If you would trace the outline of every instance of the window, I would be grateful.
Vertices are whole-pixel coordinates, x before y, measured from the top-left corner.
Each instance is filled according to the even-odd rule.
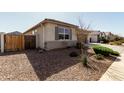
[[[58,30],[58,34],[59,40],[66,40],[70,39],[70,29],[59,27]]]

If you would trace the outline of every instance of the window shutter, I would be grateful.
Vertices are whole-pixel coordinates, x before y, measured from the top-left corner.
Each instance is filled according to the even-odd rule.
[[[72,40],[72,29],[70,29],[70,40]]]
[[[55,27],[55,40],[58,40],[59,39],[58,34],[58,27]]]

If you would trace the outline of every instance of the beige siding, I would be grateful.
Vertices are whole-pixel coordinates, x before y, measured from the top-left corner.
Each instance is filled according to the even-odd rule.
[[[72,30],[72,40],[65,40],[67,41],[63,40],[55,40],[55,27],[58,26],[60,25],[58,25],[49,23],[45,25],[45,36],[46,48],[47,50],[59,48],[65,48],[69,46],[75,46],[76,44],[77,37],[76,34],[76,30],[74,28],[70,28],[65,26],[59,26],[61,27],[68,28]]]
[[[34,30],[34,35],[36,35],[36,48],[41,47],[39,48],[43,48],[43,28],[44,27],[40,26],[35,29],[30,30],[29,32],[25,33],[25,35],[33,35],[32,31],[33,32]],[[35,32],[36,31],[38,32]]]
[[[88,43],[93,43],[97,43],[98,42],[98,38],[97,35],[89,35],[88,38]],[[90,42],[90,38],[91,38],[91,42]]]
[[[45,34],[44,38],[45,36],[45,41],[54,41],[55,39],[55,26],[57,26],[53,24],[47,23],[45,26],[44,36]]]
[[[43,48],[43,28],[42,27],[38,27],[36,30],[38,31],[35,33],[36,37],[36,47],[39,48],[37,47]]]
[[[59,40],[55,40],[55,27],[59,25],[48,23],[47,22],[44,26],[44,43],[43,40],[43,25],[38,27],[34,29],[29,32],[26,33],[26,35],[31,35],[32,33],[32,31],[36,30],[38,31],[33,34],[36,35],[36,47],[39,48],[37,47],[44,48],[43,44],[44,44],[45,41],[46,43],[45,47],[49,50],[49,49],[62,48],[69,46],[74,46],[76,43],[77,37],[76,36],[76,32],[74,31],[77,31],[73,28],[68,28],[72,30],[72,40],[65,40],[67,41],[63,40],[64,41]],[[63,26],[61,27],[67,28],[69,27]]]
[[[76,29],[72,28],[72,40],[77,40]]]
[[[65,48],[73,46],[76,46],[76,41],[71,41],[73,40],[69,41],[47,41],[46,44],[46,48],[47,50],[61,48]]]
[[[32,31],[29,31],[24,34],[26,35],[32,35]]]
[[[54,41],[55,39],[55,27],[60,25],[58,25],[49,23],[47,25],[46,23],[45,30],[45,41]],[[65,26],[60,26],[61,27],[68,28],[72,30],[72,40],[77,40],[76,31],[74,28],[70,28]]]

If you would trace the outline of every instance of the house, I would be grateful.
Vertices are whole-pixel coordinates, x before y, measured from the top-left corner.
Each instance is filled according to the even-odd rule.
[[[115,35],[110,32],[101,32],[100,35],[100,37],[104,37],[106,39],[111,41],[115,39]]]
[[[40,48],[48,50],[53,49],[59,48],[63,48],[67,47],[74,46],[76,45],[77,39],[76,31],[78,28],[78,26],[76,25],[72,25],[74,24],[67,23],[60,21],[52,19],[46,19],[42,21],[29,29],[23,33],[25,34],[23,35],[35,35],[36,37],[36,48]]]
[[[6,33],[6,35],[22,35],[22,33],[18,31],[13,31],[15,32]]]
[[[99,43],[100,41],[99,42],[100,31],[89,31],[90,33],[88,35],[87,39],[87,43]]]

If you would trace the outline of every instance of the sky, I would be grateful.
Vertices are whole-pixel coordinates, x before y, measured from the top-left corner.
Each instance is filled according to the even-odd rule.
[[[79,18],[85,25],[89,25],[90,23],[90,29],[103,31],[106,32],[111,32],[115,34],[117,34],[121,36],[124,36],[124,13],[114,12],[116,13],[108,12],[76,12],[0,12],[0,32],[9,32],[18,31],[23,32],[27,30],[29,28],[43,20],[43,19],[48,18],[54,19],[70,23],[77,25],[79,25]]]

